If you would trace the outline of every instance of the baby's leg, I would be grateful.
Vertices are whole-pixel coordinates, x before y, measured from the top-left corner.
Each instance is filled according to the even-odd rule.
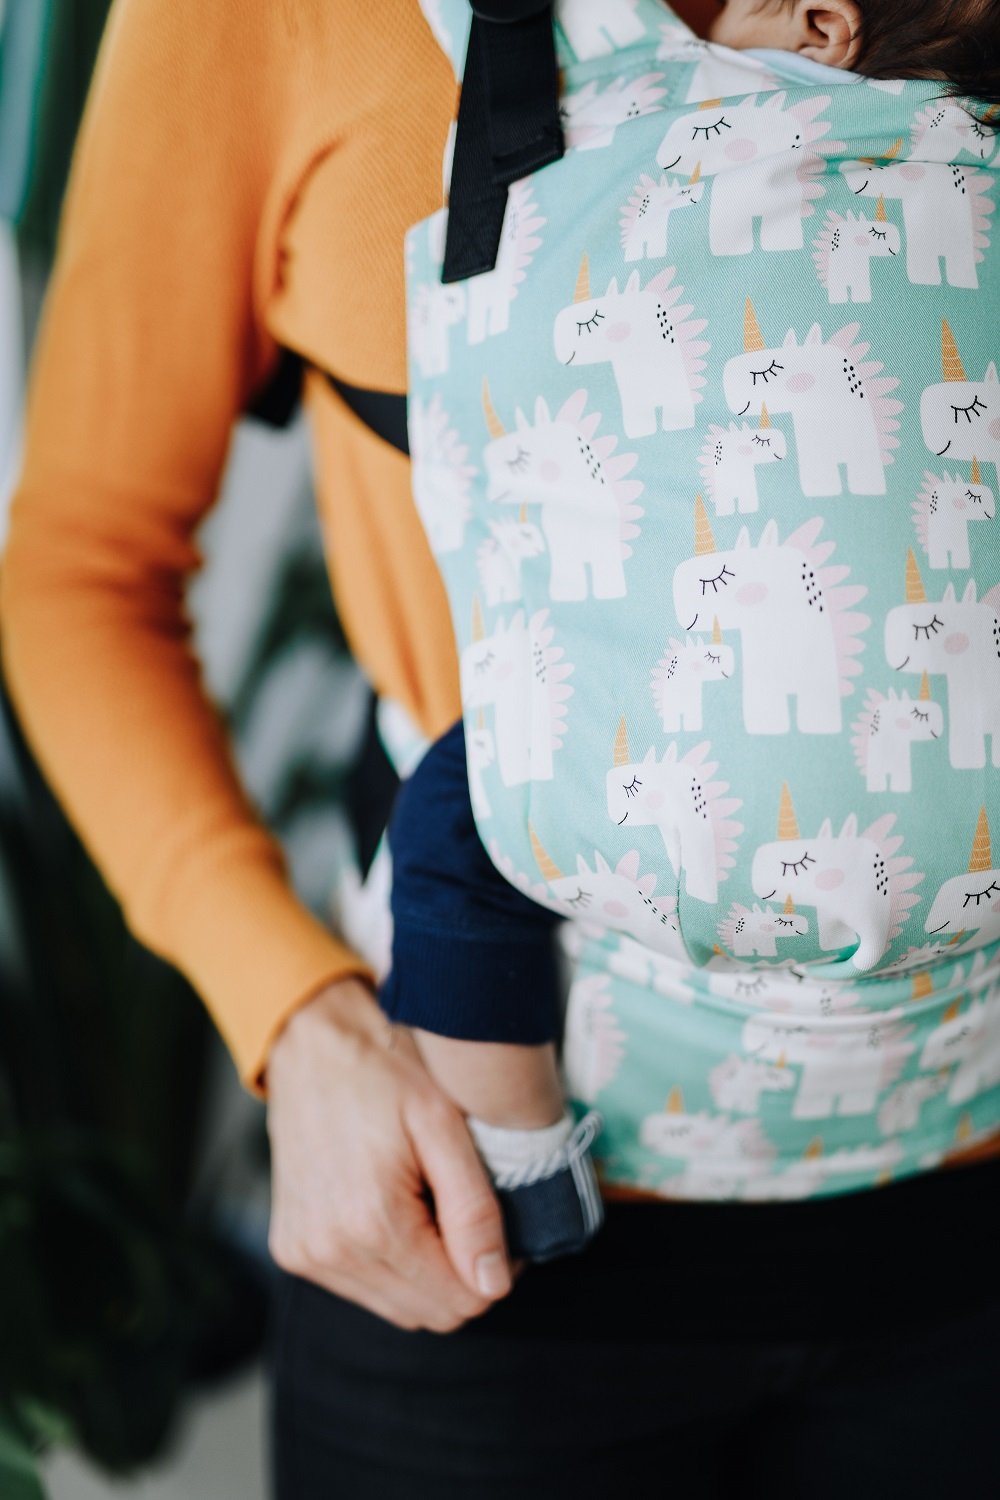
[[[553,1043],[537,1046],[461,1040],[411,1027],[413,1037],[432,1077],[464,1114],[488,1124],[513,1130],[538,1130],[554,1124],[564,1116],[564,1104]]]

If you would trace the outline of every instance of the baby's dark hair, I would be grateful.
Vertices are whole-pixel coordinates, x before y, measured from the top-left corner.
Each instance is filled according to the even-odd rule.
[[[857,0],[863,16],[861,51],[855,67],[858,72],[873,78],[942,78],[949,81],[955,94],[1000,105],[1000,0]]]

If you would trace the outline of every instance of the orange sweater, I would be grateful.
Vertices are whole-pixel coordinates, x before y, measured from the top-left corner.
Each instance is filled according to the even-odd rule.
[[[365,968],[293,895],[278,847],[248,804],[190,646],[182,589],[199,558],[193,535],[215,498],[234,418],[268,374],[282,343],[355,385],[404,391],[403,231],[441,203],[441,154],[455,102],[454,79],[414,0],[385,0],[376,8],[328,0],[116,0],[86,113],[65,212],[61,246],[33,368],[24,466],[0,580],[4,658],[12,694],[41,763],[140,937],[183,969],[207,1002],[248,1085],[259,1082],[271,1041],[289,1015],[328,981]],[[409,494],[408,462],[362,427],[317,375],[307,385],[320,510],[339,609],[356,654],[377,688],[403,701],[428,735],[443,731],[460,713],[455,654],[444,594]],[[674,0],[694,26],[716,12],[716,0]],[[992,1141],[969,1156],[994,1154]]]

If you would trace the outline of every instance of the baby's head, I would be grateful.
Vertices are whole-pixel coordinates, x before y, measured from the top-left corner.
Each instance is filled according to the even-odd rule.
[[[802,0],[722,0],[722,12],[708,32],[711,40],[733,48],[775,48],[799,53],[813,60],[875,78],[939,78],[948,80],[958,93],[991,102],[1000,102],[1000,0],[829,0],[821,7]]]

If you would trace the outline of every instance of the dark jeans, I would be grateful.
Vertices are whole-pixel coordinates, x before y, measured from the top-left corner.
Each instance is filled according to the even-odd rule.
[[[1000,1493],[1000,1303],[994,1244],[987,1227],[1000,1189],[1000,1163],[933,1173],[886,1189],[801,1204],[731,1205],[611,1203],[606,1228],[584,1255],[529,1268],[507,1300],[454,1334],[407,1333],[295,1277],[282,1275],[272,1342],[274,1384],[273,1429],[276,1500],[582,1500],[610,1497],[767,1497],[771,1500],[995,1499]]]

